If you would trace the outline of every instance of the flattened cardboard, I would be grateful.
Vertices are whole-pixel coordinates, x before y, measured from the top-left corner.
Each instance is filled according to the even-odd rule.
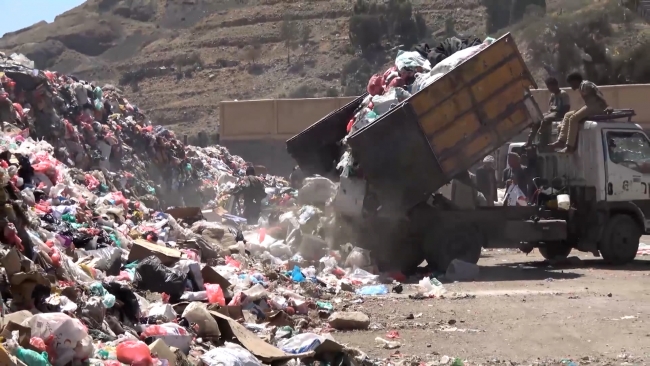
[[[296,355],[287,353],[264,341],[233,319],[214,311],[209,311],[217,320],[222,335],[222,339],[227,340],[236,340],[244,347],[264,363],[270,363],[274,361],[288,360],[288,359],[308,357],[313,356],[314,351]]]
[[[221,307],[217,310],[215,310],[225,316],[229,317],[235,320],[239,320],[244,318],[244,316],[243,311],[241,306],[224,306],[226,307]]]
[[[211,267],[206,265],[201,271],[201,274],[203,278],[204,283],[217,284],[221,287],[224,292],[231,286],[230,282]]]
[[[29,311],[25,310],[21,310],[21,311],[14,312],[12,313],[6,314],[4,318],[4,322],[0,321],[0,329],[4,328],[4,326],[10,322],[12,322],[18,324],[22,324],[24,320],[25,320],[33,316],[33,314]]]
[[[151,255],[154,255],[159,258],[164,265],[169,266],[173,266],[181,257],[182,253],[178,250],[154,244],[142,239],[136,239],[130,252],[128,258],[128,262],[130,262],[143,259]]]
[[[174,352],[170,348],[162,339],[158,339],[148,346],[151,354],[156,354],[158,359],[166,359],[170,366],[177,366],[176,360],[176,356]]]

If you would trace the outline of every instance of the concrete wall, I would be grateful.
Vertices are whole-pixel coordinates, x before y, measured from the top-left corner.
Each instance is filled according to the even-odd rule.
[[[355,97],[342,97],[338,98],[282,99],[220,102],[221,143],[233,152],[257,164],[265,165],[271,173],[284,175],[289,173],[294,163],[284,150],[284,141],[297,134],[329,113],[352,101]],[[635,109],[637,116],[632,119],[645,129],[650,131],[650,84],[602,86],[600,88],[611,107],[621,109]],[[549,94],[547,90],[534,90],[533,94],[543,112],[547,111]],[[569,90],[571,99],[572,109],[584,105],[578,92]]]

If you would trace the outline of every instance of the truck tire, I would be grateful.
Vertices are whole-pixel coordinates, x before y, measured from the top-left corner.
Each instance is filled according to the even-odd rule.
[[[621,265],[633,261],[636,256],[638,249],[642,231],[637,223],[631,216],[624,214],[616,214],[610,218],[605,226],[601,239],[598,246],[603,259],[610,264]]]
[[[569,246],[566,242],[562,241],[555,241],[553,242],[549,242],[544,246],[537,247],[540,253],[546,260],[558,260],[567,258],[572,250],[571,246]]]
[[[480,257],[482,248],[486,245],[485,235],[481,232],[479,228],[471,224],[460,223],[454,225],[442,228],[429,230],[425,235],[425,239],[423,243],[424,254],[428,264],[440,271],[446,271],[449,265],[455,258],[469,263],[476,264]]]

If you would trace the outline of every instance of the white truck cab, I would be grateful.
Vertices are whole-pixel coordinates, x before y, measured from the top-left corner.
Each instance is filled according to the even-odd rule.
[[[547,258],[567,255],[574,248],[603,256],[606,261],[613,263],[626,263],[635,258],[641,235],[650,232],[650,139],[638,124],[624,122],[604,122],[586,121],[579,130],[577,147],[573,153],[542,152],[538,151],[535,159],[538,176],[548,184],[561,187],[571,198],[571,206],[568,242],[561,245],[557,243],[550,247],[540,247],[540,251]],[[523,142],[508,144],[507,152],[525,149]]]

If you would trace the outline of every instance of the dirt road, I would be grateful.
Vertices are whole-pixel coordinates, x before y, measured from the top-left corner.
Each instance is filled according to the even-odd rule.
[[[451,298],[416,300],[409,299],[407,294],[415,292],[414,286],[407,286],[402,294],[364,299],[363,303],[349,306],[355,310],[363,311],[371,317],[371,330],[360,332],[339,332],[332,334],[336,340],[367,352],[373,358],[390,358],[394,363],[411,357],[416,362],[434,364],[458,357],[468,364],[503,363],[510,364],[558,364],[572,360],[577,364],[650,364],[650,257],[639,257],[633,264],[623,267],[609,267],[590,254],[574,252],[581,260],[561,265],[551,266],[535,251],[529,255],[502,250],[485,252],[480,261],[480,278],[473,282],[444,284]],[[374,338],[379,337],[390,340],[386,336],[391,329],[399,332],[401,347],[393,350],[377,348]],[[461,294],[460,298],[453,298],[453,292]],[[644,237],[645,242],[650,243],[650,238]]]

